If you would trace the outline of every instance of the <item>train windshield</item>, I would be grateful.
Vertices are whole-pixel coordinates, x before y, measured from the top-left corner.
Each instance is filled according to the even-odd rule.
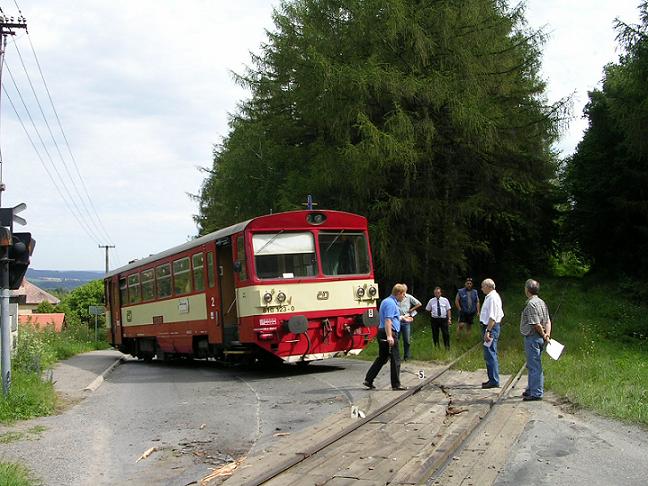
[[[299,232],[285,233],[281,231],[277,233],[271,233],[253,234],[252,239],[257,277],[264,279],[281,278],[292,278],[316,276],[318,272],[317,261],[313,234],[309,232]]]
[[[322,268],[324,274],[328,276],[363,274],[368,274],[370,271],[367,241],[363,233],[341,230],[337,232],[320,232],[318,237],[321,256]]]

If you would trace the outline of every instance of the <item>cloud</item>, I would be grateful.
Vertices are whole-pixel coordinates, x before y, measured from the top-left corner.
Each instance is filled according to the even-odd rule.
[[[4,208],[25,201],[29,209],[22,214],[38,243],[31,266],[42,269],[102,269],[104,253],[97,244],[115,243],[110,259],[116,266],[181,243],[197,231],[191,218],[198,208],[185,194],[198,192],[204,176],[195,167],[211,165],[213,147],[227,134],[227,118],[247,93],[233,82],[231,71],[241,73],[250,61],[249,51],[258,51],[268,29],[272,30],[271,10],[280,0],[191,0],[179,1],[125,0],[35,0],[18,2],[28,21],[30,35],[87,189],[109,235],[88,236],[65,205],[46,174],[5,99],[2,103],[3,115],[0,129],[3,155],[3,177],[8,189],[1,197]],[[546,26],[551,36],[545,48],[543,75],[548,82],[548,97],[552,102],[575,92],[574,119],[558,146],[566,153],[572,152],[586,124],[580,117],[588,92],[601,80],[603,66],[616,58],[612,20],[617,16],[632,22],[638,18],[635,2],[530,0],[527,16],[532,27]],[[10,40],[6,58],[56,164],[64,179],[69,180],[33,100],[16,51]],[[25,34],[15,38],[65,157],[68,153],[60,138]],[[3,82],[17,103],[17,97],[5,75]],[[76,171],[68,158],[72,180]],[[36,139],[39,152],[45,152]],[[102,227],[90,232],[103,233]]]
[[[117,265],[181,243],[197,232],[191,216],[198,210],[186,193],[198,193],[204,177],[197,167],[211,165],[213,146],[227,134],[227,116],[246,93],[232,81],[231,71],[242,71],[251,50],[256,50],[265,37],[264,29],[271,25],[271,5],[278,2],[243,0],[235,2],[191,1],[106,1],[45,0],[18,3],[27,19],[30,35],[87,189],[109,235],[88,218],[89,237],[71,213],[77,211],[73,204],[65,205],[46,173],[5,100],[3,124],[4,177],[8,190],[3,196],[4,207],[25,201],[29,209],[23,213],[38,244],[31,263],[34,268],[63,269],[103,269],[103,251],[96,247],[109,241],[117,245],[113,260]],[[8,50],[7,61],[43,137],[45,149],[31,131],[37,146],[51,173],[55,173],[45,151],[46,147],[71,192],[73,179],[83,195],[84,190],[57,129],[26,36],[15,39],[72,176],[67,173],[48,134],[13,45]],[[77,197],[78,211],[85,214],[84,205]],[[22,117],[30,126],[26,114],[19,108]],[[18,103],[17,93],[10,91],[13,100]],[[65,192],[58,178],[55,183]]]

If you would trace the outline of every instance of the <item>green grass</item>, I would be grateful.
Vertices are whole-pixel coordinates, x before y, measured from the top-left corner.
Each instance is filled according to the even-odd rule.
[[[563,396],[576,407],[584,407],[602,415],[648,426],[648,327],[647,322],[648,306],[633,303],[630,295],[611,284],[592,278],[539,278],[541,283],[541,297],[548,303],[553,319],[552,337],[566,346],[564,353],[558,362],[544,354],[545,388]],[[500,370],[502,374],[515,374],[525,362],[523,342],[519,330],[519,317],[526,300],[523,291],[524,279],[501,291],[504,304],[505,317],[499,344]],[[459,356],[472,345],[480,340],[479,325],[473,326],[471,338],[464,341],[457,339],[455,324],[451,328],[451,351],[433,348],[428,316],[420,315],[414,325],[412,353],[415,360],[448,362]],[[473,370],[486,368],[480,347],[456,364],[458,369]],[[374,341],[362,355],[363,359],[375,359],[378,347]]]
[[[36,426],[31,428],[26,431],[16,432],[7,432],[0,435],[0,444],[5,444],[16,441],[25,439],[30,440],[36,439],[39,435],[47,429],[43,426]]]
[[[0,485],[5,486],[31,486],[39,482],[35,482],[28,470],[23,466],[13,463],[0,462]]]
[[[80,353],[108,347],[106,342],[94,342],[94,330],[89,329],[84,325],[71,325],[59,334],[50,329],[40,331],[27,326],[20,328],[17,349],[15,354],[12,358],[12,380],[9,396],[0,395],[0,423],[11,423],[17,420],[23,420],[55,413],[57,406],[57,399],[53,383],[43,378],[44,372],[58,361]]]
[[[15,371],[12,375],[12,381],[9,395],[0,397],[0,423],[11,423],[17,420],[23,420],[41,416],[51,415],[56,409],[57,400],[52,382],[42,380],[38,374],[34,373],[27,373],[23,371]]]

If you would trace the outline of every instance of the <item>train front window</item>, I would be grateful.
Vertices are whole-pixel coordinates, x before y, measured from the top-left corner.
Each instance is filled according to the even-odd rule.
[[[289,233],[281,232],[275,233],[266,233],[254,234],[252,238],[256,271],[257,276],[262,279],[283,278],[294,278],[316,276],[318,271],[313,234],[309,232]]]
[[[336,232],[320,232],[318,238],[320,250],[323,274],[330,276],[368,274],[370,271],[367,239],[363,233],[341,230]]]

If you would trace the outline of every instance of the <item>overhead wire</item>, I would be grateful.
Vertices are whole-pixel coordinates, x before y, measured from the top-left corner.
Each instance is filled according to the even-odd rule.
[[[30,134],[11,97],[5,87],[2,85],[2,89],[27,137],[30,143],[43,167],[69,212],[70,212],[77,221],[81,227],[91,239],[93,239],[98,243],[96,236],[93,236],[89,230],[72,209],[55,180]]]
[[[73,153],[69,142],[64,130],[57,110],[54,104],[52,96],[45,78],[37,55],[29,34],[26,34],[44,87],[62,137],[64,141],[79,180],[90,207],[98,225],[97,227],[101,230],[108,243],[112,244],[111,238],[102,221],[90,195],[83,177],[82,176],[77,163],[76,158]],[[17,50],[18,48],[17,44],[15,44]]]
[[[47,146],[34,120],[22,94],[18,86],[8,63],[5,62],[5,66],[14,87],[19,97],[25,111],[31,123],[33,129],[41,143],[44,151],[67,196],[77,212],[79,216],[83,216],[81,211],[59,171],[52,156],[47,148]],[[99,243],[100,239],[91,227],[84,222],[84,228],[91,234],[93,239]],[[5,94],[7,94],[7,90],[5,88]]]
[[[89,226],[93,226],[93,233],[100,235],[102,231],[92,217],[92,215],[71,173],[65,159],[62,154],[58,143],[53,133],[42,105],[24,61],[22,54],[15,40],[13,43],[30,87],[33,95],[53,144],[66,173],[72,186],[73,191],[76,195],[82,207],[83,211],[80,210],[88,220]],[[80,174],[77,166],[77,175],[83,183],[83,179]]]
[[[6,89],[4,91],[12,106],[29,140],[46,172],[66,206],[89,237],[99,243],[98,233],[110,244],[114,245],[109,233],[106,229],[93,202],[84,179],[81,173],[53,101],[51,93],[44,76],[42,68],[28,30],[25,28],[30,47],[51,107],[77,176],[92,212],[88,210],[86,203],[78,188],[61,152],[43,110],[26,67],[18,45],[14,39],[15,47],[35,98],[53,142],[59,155],[74,189],[80,200],[89,220],[96,232],[79,217],[83,215],[79,212],[79,216],[73,211],[47,167],[43,159],[20,116]],[[40,135],[14,80],[12,75],[12,80],[35,130],[52,164],[67,193],[70,194]],[[13,1],[21,17],[22,12],[16,0]],[[74,199],[70,195],[70,199],[77,210],[79,209]],[[118,252],[117,254],[118,260],[122,260]],[[2,160],[0,152],[0,165]]]

